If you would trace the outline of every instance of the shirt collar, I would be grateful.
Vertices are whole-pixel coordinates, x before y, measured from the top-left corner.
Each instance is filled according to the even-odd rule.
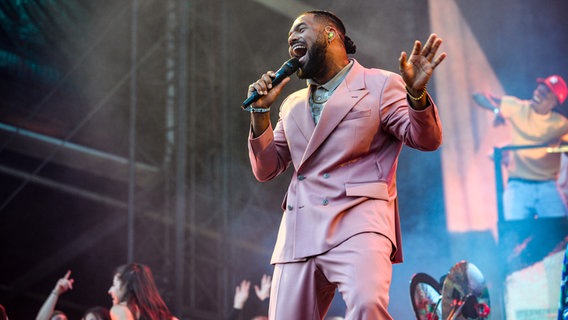
[[[353,65],[354,61],[350,59],[348,64],[341,70],[331,79],[329,81],[322,85],[317,84],[316,82],[311,79],[307,79],[307,82],[308,86],[313,85],[317,87],[322,87],[327,90],[331,91],[335,90],[343,80]]]

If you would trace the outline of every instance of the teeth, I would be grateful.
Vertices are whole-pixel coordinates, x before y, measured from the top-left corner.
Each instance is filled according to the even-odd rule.
[[[301,44],[294,44],[292,47],[292,52],[298,57],[305,55],[305,54],[307,50],[306,46]]]

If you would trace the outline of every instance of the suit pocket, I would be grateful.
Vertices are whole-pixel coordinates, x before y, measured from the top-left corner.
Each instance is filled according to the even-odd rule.
[[[345,184],[346,192],[347,196],[361,197],[365,197],[382,200],[389,201],[396,197],[396,194],[390,196],[388,190],[388,186],[386,182],[368,182],[366,183],[349,183]]]
[[[344,118],[344,121],[349,120],[357,119],[361,118],[368,117],[371,115],[371,110],[369,109],[365,110],[354,110],[346,115]]]

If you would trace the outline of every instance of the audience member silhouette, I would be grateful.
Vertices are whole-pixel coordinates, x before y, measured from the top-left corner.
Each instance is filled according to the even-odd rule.
[[[107,292],[112,298],[113,305],[110,311],[111,320],[171,320],[176,319],[169,310],[159,292],[155,283],[151,270],[148,266],[137,263],[123,265],[118,267],[115,272],[112,285]]]
[[[71,272],[69,269],[64,276],[58,280],[55,286],[44,302],[37,315],[36,316],[36,320],[66,320],[68,319],[65,313],[61,311],[54,309],[57,303],[60,295],[72,289],[73,287],[74,279],[70,278]]]
[[[62,311],[54,309],[61,295],[66,292],[73,289],[74,279],[70,277],[72,272],[69,269],[64,276],[58,280],[54,288],[44,302],[37,315],[35,320],[68,320],[67,315]],[[110,320],[109,310],[103,307],[97,306],[87,310],[83,315],[82,320]]]

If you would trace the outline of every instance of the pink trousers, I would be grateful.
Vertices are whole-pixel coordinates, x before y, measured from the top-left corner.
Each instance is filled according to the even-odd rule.
[[[389,292],[392,274],[392,264],[390,260],[392,250],[392,243],[383,235],[375,233],[362,233],[354,236],[327,252],[310,258],[303,262],[276,264],[274,271],[270,298],[269,315],[269,320],[320,320],[324,318],[331,303],[337,287],[347,307],[345,320],[388,320],[393,318],[388,314]]]

